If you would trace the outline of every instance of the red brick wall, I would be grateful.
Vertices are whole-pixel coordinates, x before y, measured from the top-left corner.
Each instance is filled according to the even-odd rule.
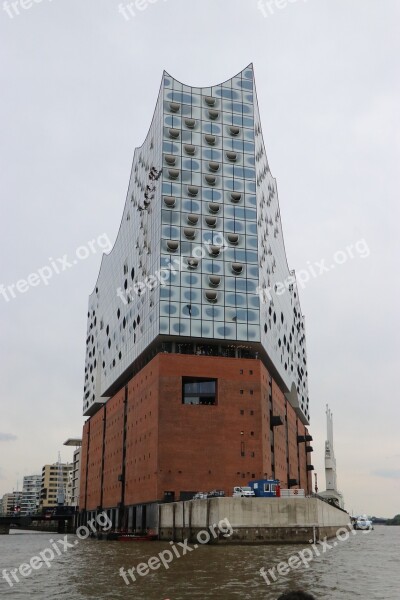
[[[284,395],[274,380],[272,383],[272,392],[273,414],[275,416],[280,416],[283,422],[283,425],[274,427],[274,443],[275,465],[275,477],[282,482],[282,487],[287,487],[287,450],[286,446],[287,442],[286,435],[286,418],[286,400]]]
[[[269,381],[270,377],[269,373],[265,367],[261,364],[261,380],[260,401],[261,423],[262,447],[262,455],[263,459],[262,470],[262,478],[272,477],[272,455],[271,450],[272,436],[270,428],[270,417],[269,394]]]
[[[104,443],[104,465],[103,488],[103,508],[111,508],[116,506],[121,500],[121,491],[122,483],[118,481],[118,477],[122,472],[122,462],[124,418],[124,403],[125,389],[123,388],[106,403],[106,429]]]
[[[79,502],[79,508],[82,510],[86,509],[86,485],[87,467],[86,469],[87,461],[87,455],[89,438],[90,422],[89,420],[84,423],[82,437],[81,458],[81,470],[80,479]]]
[[[174,491],[178,498],[180,491],[206,491],[214,488],[221,489],[230,494],[234,485],[247,485],[249,479],[262,477],[263,470],[260,392],[261,388],[260,373],[260,362],[255,360],[241,360],[219,357],[180,355],[160,355],[160,370],[159,481],[158,494],[161,498],[165,491]],[[181,375],[190,376],[218,378],[218,397],[216,406],[182,405]],[[245,456],[241,456],[242,442]]]
[[[250,479],[271,476],[271,442],[269,394],[269,373],[259,360],[173,354],[159,354],[128,383],[125,489],[125,505],[162,500],[166,491],[173,491],[177,499],[182,491],[208,491],[215,488],[232,495],[233,485],[246,485]],[[306,461],[305,444],[297,444],[297,433],[304,435],[305,430],[277,384],[272,380],[273,415],[281,415],[283,425],[274,427],[275,475],[286,488],[288,475],[287,447],[289,451],[290,478],[298,479],[298,445],[300,455],[301,487],[308,489],[310,479],[306,473]],[[107,414],[105,444],[103,504],[105,508],[115,507],[121,500],[121,485],[117,476],[122,473],[125,388],[106,403]],[[100,489],[104,407],[90,419],[90,432],[87,510],[94,510],[101,502]],[[208,377],[218,379],[217,405],[182,405],[182,376],[195,377]],[[83,435],[81,496],[83,500],[86,474],[86,422]]]
[[[87,480],[87,489],[86,510],[95,510],[101,503],[101,472],[103,445],[103,418],[105,409],[103,406],[97,413],[90,418],[90,430],[89,453]]]
[[[158,416],[157,412],[158,406],[158,356],[151,361],[128,384],[127,440],[126,447],[126,473],[125,504],[131,504],[157,499],[157,456]]]
[[[297,442],[297,421],[298,419],[295,411],[289,403],[287,403],[287,415],[288,437],[289,468],[289,478],[298,480],[298,485],[294,487],[300,487],[298,468],[299,463],[298,460],[298,448],[299,444]]]
[[[306,443],[303,442],[299,444],[300,477],[300,487],[308,491],[309,493],[313,491],[312,472],[307,472],[306,468],[307,462]],[[309,433],[307,428],[298,420],[298,435],[305,436]],[[308,463],[312,464],[312,452],[308,456]],[[307,441],[307,445],[309,444]]]

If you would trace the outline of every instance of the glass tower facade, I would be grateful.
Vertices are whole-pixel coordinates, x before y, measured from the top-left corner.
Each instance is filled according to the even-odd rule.
[[[304,320],[301,312],[295,276],[288,268],[283,239],[276,184],[268,165],[261,129],[252,64],[225,83],[207,88],[190,87],[164,74],[152,123],[144,144],[135,151],[126,202],[119,232],[113,250],[103,258],[98,280],[89,301],[83,414],[92,416],[127,380],[136,364],[142,364],[147,350],[156,343],[192,344],[196,354],[196,344],[216,343],[221,351],[248,348],[267,364],[285,391],[288,400],[304,424],[308,423],[309,415]]]

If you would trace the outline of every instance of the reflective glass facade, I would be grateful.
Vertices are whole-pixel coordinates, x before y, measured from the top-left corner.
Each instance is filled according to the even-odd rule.
[[[219,86],[196,88],[184,85],[165,73],[149,133],[142,147],[135,151],[129,189],[120,230],[112,253],[104,257],[96,286],[89,301],[84,403],[84,414],[91,414],[101,405],[110,389],[156,338],[183,341],[217,340],[222,344],[259,346],[264,349],[281,377],[290,401],[306,422],[308,418],[307,381],[304,328],[295,280],[288,286],[285,295],[278,294],[274,286],[290,277],[285,254],[275,181],[269,170],[262,138],[252,65]],[[266,294],[260,293],[260,286],[266,288]]]

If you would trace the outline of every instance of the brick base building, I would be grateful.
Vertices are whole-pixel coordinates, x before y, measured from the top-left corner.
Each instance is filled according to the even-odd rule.
[[[153,524],[155,502],[189,498],[198,491],[218,489],[231,496],[234,485],[246,485],[250,479],[272,477],[280,479],[282,487],[300,487],[311,493],[310,465],[307,460],[310,447],[305,443],[308,432],[276,382],[259,359],[245,359],[198,355],[159,353],[96,413],[85,424],[83,433],[80,508],[85,515],[107,509],[116,527],[133,528]]]

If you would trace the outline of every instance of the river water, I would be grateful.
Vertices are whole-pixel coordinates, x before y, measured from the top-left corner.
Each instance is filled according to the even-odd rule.
[[[45,551],[49,566],[44,562],[33,562],[37,569],[25,577],[17,572],[18,583],[9,575],[13,588],[4,578],[0,580],[0,598],[24,599],[113,600],[132,598],[139,600],[180,600],[218,598],[225,600],[275,600],[284,591],[302,589],[314,595],[317,600],[339,599],[400,600],[400,527],[376,526],[372,532],[341,533],[342,540],[336,539],[329,542],[331,547],[317,546],[320,557],[310,547],[304,556],[306,562],[310,552],[314,555],[307,568],[300,561],[299,554],[305,546],[283,545],[265,546],[201,546],[191,552],[175,543],[175,551],[181,557],[174,557],[166,568],[154,558],[153,566],[160,564],[159,568],[141,576],[136,574],[136,581],[126,584],[119,573],[121,567],[127,570],[162,553],[166,561],[173,548],[170,544],[157,542],[117,542],[80,539],[68,534],[67,541],[72,547],[65,546],[59,534],[23,533],[0,536],[0,573],[7,568],[7,573]],[[292,565],[298,567],[287,571],[285,576],[277,574],[276,565],[282,561],[286,562],[293,554]],[[268,576],[268,570],[274,568],[275,582],[270,575],[270,586],[261,577],[259,571],[263,566]]]

